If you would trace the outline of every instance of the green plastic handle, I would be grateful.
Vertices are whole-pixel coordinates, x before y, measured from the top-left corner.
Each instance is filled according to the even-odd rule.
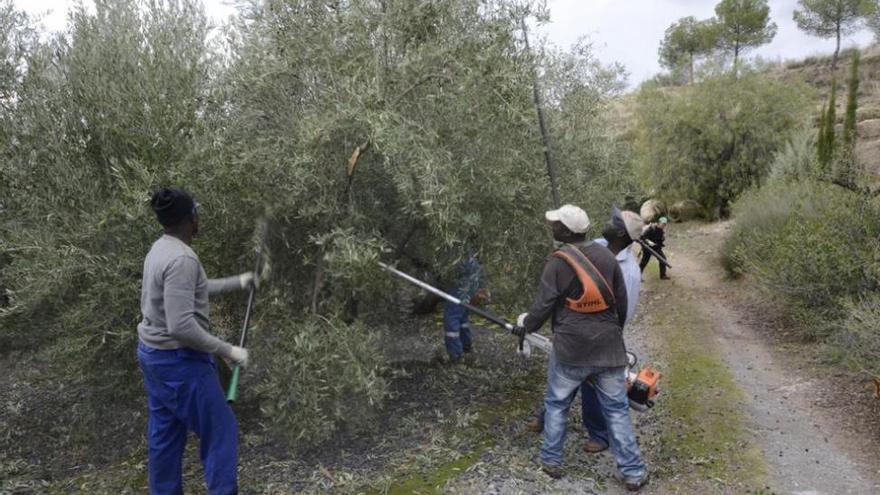
[[[240,365],[236,364],[233,369],[232,375],[228,389],[226,398],[227,402],[232,403],[236,401],[238,393],[238,386],[240,371]]]

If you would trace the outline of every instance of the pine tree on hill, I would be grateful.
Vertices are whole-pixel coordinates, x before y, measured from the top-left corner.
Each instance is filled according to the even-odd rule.
[[[767,0],[722,0],[715,9],[719,27],[719,46],[733,55],[734,74],[738,74],[738,62],[741,55],[746,51],[768,43],[774,38],[777,31],[777,26],[770,18],[770,10]]]
[[[870,11],[876,0],[799,0],[800,9],[794,11],[793,18],[800,29],[812,35],[824,38],[836,37],[836,46],[831,65],[832,71],[836,69],[838,61],[842,38],[851,34],[858,30],[860,22],[863,16]]]

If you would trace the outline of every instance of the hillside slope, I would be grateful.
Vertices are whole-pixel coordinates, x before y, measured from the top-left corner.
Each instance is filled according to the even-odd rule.
[[[860,67],[859,107],[857,112],[858,132],[857,155],[860,163],[868,171],[880,176],[880,45],[873,45],[862,50]],[[769,73],[785,81],[802,81],[817,89],[816,116],[820,111],[822,105],[826,103],[831,89],[832,80],[835,76],[838,82],[837,115],[838,125],[842,126],[845,113],[846,99],[846,84],[849,74],[852,50],[842,52],[839,65],[835,73],[830,70],[831,60],[830,56],[808,58],[802,61],[789,62],[769,69]]]
[[[860,164],[870,173],[880,176],[880,45],[873,45],[862,50],[860,68],[859,106],[857,111],[858,131],[857,153]],[[830,68],[831,60],[830,56],[809,57],[803,60],[778,63],[763,64],[764,70],[771,76],[787,82],[804,82],[815,89],[815,108],[812,113],[817,121],[822,106],[827,103],[831,88],[832,74]],[[615,115],[610,120],[613,124],[612,132],[625,141],[631,140],[634,126],[636,98],[637,92],[622,94],[608,109]],[[849,74],[852,50],[842,51],[836,75],[838,81],[837,122],[840,130],[842,129],[846,103],[846,86]],[[675,91],[677,87],[666,87],[667,91]]]

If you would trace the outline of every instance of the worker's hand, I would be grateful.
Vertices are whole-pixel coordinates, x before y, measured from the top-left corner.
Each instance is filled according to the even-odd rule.
[[[523,313],[518,316],[516,325],[520,327],[524,327],[525,325],[525,320],[528,315],[528,313]]]
[[[653,241],[645,239],[644,242],[650,246],[651,247],[655,247],[656,245]]]
[[[258,286],[269,279],[272,271],[271,264],[270,260],[265,255],[262,259],[261,267],[257,276],[257,284]]]
[[[247,367],[248,364],[249,354],[248,350],[242,347],[233,345],[227,357],[229,361],[233,364],[239,365],[242,367]]]
[[[488,290],[482,288],[477,291],[472,299],[471,303],[476,306],[482,305],[486,303],[490,300],[490,294]]]
[[[249,271],[239,275],[239,281],[241,289],[245,290],[252,288],[258,288],[260,284],[261,278],[255,277],[254,273]]]

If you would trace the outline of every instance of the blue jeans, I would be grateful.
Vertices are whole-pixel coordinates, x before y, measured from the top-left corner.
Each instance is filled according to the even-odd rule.
[[[470,350],[472,344],[470,327],[469,322],[469,311],[462,306],[446,302],[444,308],[443,320],[444,332],[444,338],[447,351],[450,357],[454,359],[462,357],[462,353]]]
[[[147,438],[148,442],[148,465],[150,494],[155,495],[179,495],[183,493],[182,462],[188,431],[194,431],[200,442],[200,458],[204,469],[209,495],[232,495],[237,493],[237,423],[220,385],[213,356],[188,349],[164,350],[151,348],[139,342],[137,353],[145,384],[149,409]]]
[[[540,454],[541,460],[545,465],[560,466],[563,461],[563,450],[568,422],[568,414],[574,394],[587,378],[592,378],[598,398],[599,408],[608,427],[611,449],[621,473],[627,478],[635,478],[644,475],[646,468],[637,444],[634,430],[630,416],[625,383],[625,367],[572,367],[558,362],[555,353],[551,353],[548,369],[548,383],[545,401],[544,442]]]

